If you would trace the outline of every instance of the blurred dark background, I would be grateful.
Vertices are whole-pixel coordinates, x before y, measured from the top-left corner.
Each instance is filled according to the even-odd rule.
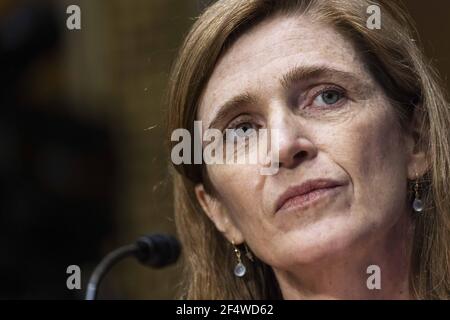
[[[175,232],[172,216],[171,190],[162,138],[164,134],[162,99],[171,62],[193,19],[209,1],[189,0],[0,0],[0,299],[82,299],[88,278],[94,267],[105,254],[117,247],[131,242],[141,235],[154,232]],[[149,270],[130,259],[122,262],[113,269],[103,283],[99,298],[120,299],[174,299],[181,266],[176,265],[163,270]],[[405,1],[415,19],[428,55],[432,58],[449,88],[450,60],[450,1]],[[79,265],[82,272],[82,290],[68,290],[66,286],[66,267],[73,264]],[[68,30],[66,26],[66,8],[73,3],[81,8],[81,30]]]

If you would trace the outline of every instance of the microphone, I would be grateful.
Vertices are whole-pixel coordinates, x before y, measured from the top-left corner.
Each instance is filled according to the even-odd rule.
[[[135,243],[118,248],[107,255],[97,266],[91,276],[88,285],[85,300],[95,300],[97,295],[97,291],[103,278],[112,267],[114,265],[119,261],[127,257],[132,255],[142,264],[155,268],[161,268],[167,266],[176,262],[181,252],[181,246],[177,239],[170,235],[162,234],[145,235],[138,239]]]

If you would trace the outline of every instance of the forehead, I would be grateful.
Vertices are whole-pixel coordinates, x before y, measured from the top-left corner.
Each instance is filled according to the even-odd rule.
[[[240,36],[219,60],[207,84],[200,103],[198,118],[207,122],[214,114],[219,105],[232,97],[247,91],[259,95],[275,92],[283,73],[293,67],[304,66],[324,66],[343,71],[351,72],[359,76],[365,74],[365,70],[357,56],[352,44],[338,33],[330,26],[314,21],[307,16],[300,15],[291,17],[283,16],[276,16],[263,21]]]

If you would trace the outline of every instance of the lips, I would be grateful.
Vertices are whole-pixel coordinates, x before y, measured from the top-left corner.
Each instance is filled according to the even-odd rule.
[[[286,190],[279,198],[276,203],[276,212],[294,206],[300,206],[307,203],[307,202],[311,202],[325,195],[330,191],[344,184],[336,180],[326,179],[315,179],[313,180],[308,180],[300,185],[291,187]]]

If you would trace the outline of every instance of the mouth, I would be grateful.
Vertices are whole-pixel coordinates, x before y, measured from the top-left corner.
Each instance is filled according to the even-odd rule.
[[[289,188],[281,195],[276,203],[276,213],[292,209],[303,209],[326,197],[337,193],[340,187],[344,185],[343,183],[333,180],[327,179],[316,179],[314,180],[308,180],[300,185],[291,187]]]

